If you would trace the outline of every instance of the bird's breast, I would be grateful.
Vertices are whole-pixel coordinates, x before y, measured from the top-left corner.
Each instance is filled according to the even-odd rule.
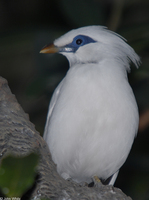
[[[62,87],[52,114],[50,120],[50,124],[48,130],[48,141],[54,162],[56,163],[60,174],[66,171],[70,175],[75,177],[78,172],[78,177],[83,175],[86,176],[99,173],[105,178],[107,173],[107,177],[113,172],[121,166],[125,160],[131,147],[137,127],[138,117],[137,109],[134,97],[131,89],[128,83],[122,80],[124,85],[120,83],[116,84],[116,80],[111,79],[111,84],[108,75],[104,77],[100,75],[100,70],[94,67],[91,69],[84,66],[84,68],[73,68],[69,70],[64,80]]]

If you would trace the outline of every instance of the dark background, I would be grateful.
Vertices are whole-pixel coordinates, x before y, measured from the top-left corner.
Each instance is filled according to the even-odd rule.
[[[16,95],[17,99],[25,111],[30,116],[30,120],[35,124],[36,128],[42,136],[49,102],[54,89],[63,77],[68,69],[68,62],[62,55],[47,55],[39,54],[41,48],[66,32],[72,29],[87,25],[103,25],[125,37],[129,43],[141,57],[142,65],[138,70],[133,66],[129,77],[130,83],[134,91],[138,103],[140,114],[140,119],[139,132],[127,161],[121,169],[117,180],[115,186],[121,188],[126,194],[131,196],[135,200],[149,200],[149,109],[149,0],[70,0],[27,0],[23,1],[17,0],[0,0],[0,75],[7,79],[12,92]]]

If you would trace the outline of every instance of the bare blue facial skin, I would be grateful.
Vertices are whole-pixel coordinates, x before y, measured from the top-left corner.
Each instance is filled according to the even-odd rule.
[[[59,52],[71,52],[75,53],[78,49],[80,47],[90,43],[95,43],[96,41],[89,37],[84,35],[79,35],[75,37],[72,42],[63,47],[61,47],[59,48]]]

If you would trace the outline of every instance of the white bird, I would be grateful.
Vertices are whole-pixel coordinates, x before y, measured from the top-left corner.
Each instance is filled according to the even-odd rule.
[[[130,64],[131,60],[138,68],[140,61],[139,57],[135,52],[125,41],[121,36],[101,26],[88,26],[70,31],[54,41],[54,44],[45,46],[40,52],[43,53],[53,53],[57,52],[64,55],[68,59],[70,67],[64,78],[55,90],[50,103],[44,135],[44,139],[48,144],[53,160],[56,164],[58,173],[65,179],[71,179],[76,182],[80,183],[85,182],[90,183],[95,176],[104,181],[110,177],[112,177],[109,184],[113,185],[117,177],[119,170],[125,161],[129,153],[138,129],[139,118],[137,104],[132,90],[128,82],[127,74],[130,70]]]

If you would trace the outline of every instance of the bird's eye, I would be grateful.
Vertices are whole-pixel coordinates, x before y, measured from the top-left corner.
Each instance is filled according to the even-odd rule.
[[[86,45],[87,44],[96,42],[96,41],[89,37],[84,35],[78,35],[72,39],[74,40],[69,44],[64,47],[69,47],[69,51],[70,50],[69,52],[73,52],[77,51],[77,49],[78,49],[82,46]],[[68,52],[68,49],[67,50]]]
[[[81,45],[83,41],[82,39],[77,39],[76,42],[77,45]]]

